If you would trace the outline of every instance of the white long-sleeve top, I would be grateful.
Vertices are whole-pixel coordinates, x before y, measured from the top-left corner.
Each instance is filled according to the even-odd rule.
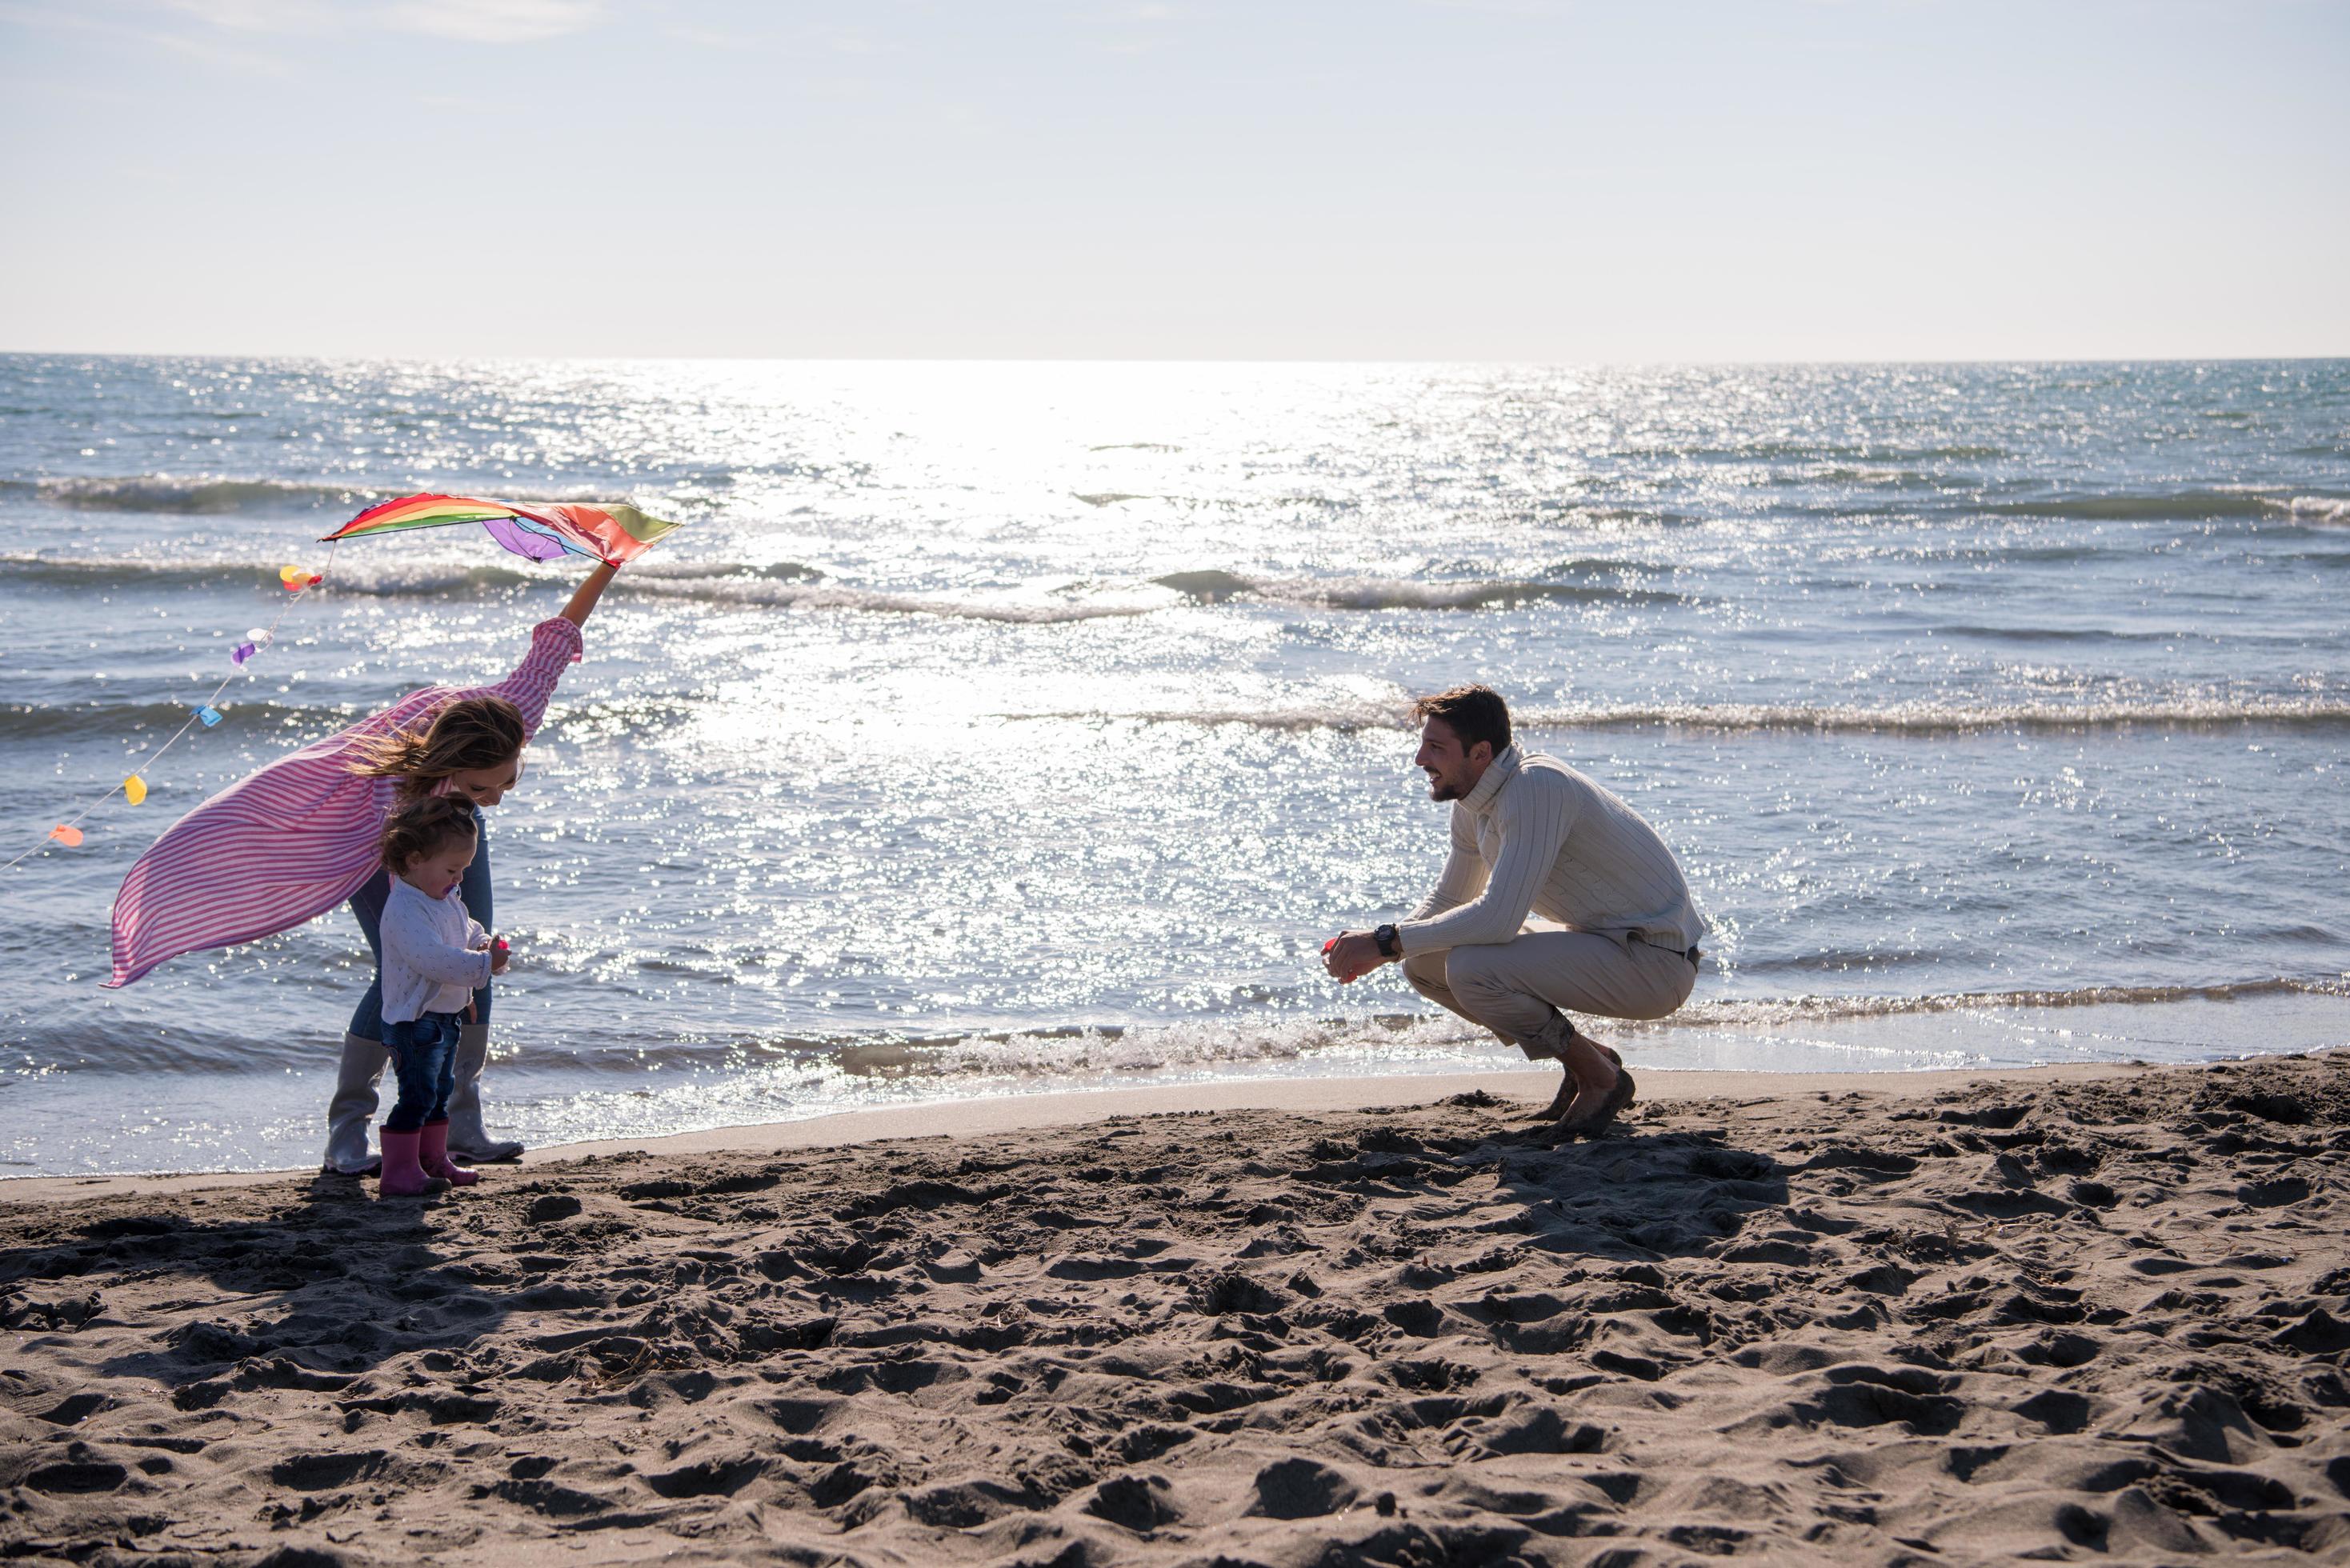
[[[1453,805],[1449,857],[1436,888],[1409,920],[1398,924],[1399,942],[1405,955],[1508,941],[1521,933],[1531,913],[1574,929],[1680,950],[1693,948],[1710,925],[1697,909],[1677,860],[1652,828],[1617,795],[1554,757],[1524,754],[1514,742],[1492,760],[1474,790]]]
[[[412,1022],[425,1012],[457,1013],[469,1005],[472,992],[489,982],[492,961],[485,929],[470,918],[458,888],[439,899],[433,899],[395,874],[379,927],[381,949],[382,1018],[387,1023]]]

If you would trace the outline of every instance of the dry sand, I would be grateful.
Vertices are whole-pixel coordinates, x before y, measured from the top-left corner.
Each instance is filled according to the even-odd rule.
[[[825,1147],[858,1126],[764,1129],[500,1169],[437,1202],[375,1202],[371,1185],[301,1178],[0,1185],[0,1552],[36,1563],[555,1563],[1446,1564],[1684,1563],[1731,1555],[1789,1563],[2350,1561],[2349,1052],[2211,1068],[1832,1080],[1668,1079],[1608,1137],[1552,1150],[1524,1136],[1523,1104],[1475,1090],[1397,1109],[1310,1104],[1152,1115],[1097,1098],[1086,1123],[1038,1105],[942,1115],[961,1134]],[[1311,1092],[1424,1099],[1425,1080]]]

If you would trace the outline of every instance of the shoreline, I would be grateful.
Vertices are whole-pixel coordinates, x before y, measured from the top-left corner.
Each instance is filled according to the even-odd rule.
[[[828,1113],[802,1119],[748,1124],[647,1137],[582,1140],[528,1150],[518,1163],[481,1167],[484,1179],[579,1159],[629,1153],[662,1158],[717,1154],[782,1153],[936,1137],[971,1138],[1077,1126],[1115,1117],[1260,1110],[1311,1114],[1388,1106],[1416,1106],[1469,1092],[1544,1104],[1558,1086],[1556,1068],[1522,1070],[1214,1080],[1131,1088],[1085,1089],[996,1096]],[[1729,1070],[1635,1069],[1644,1106],[1719,1098],[1754,1099],[1850,1093],[1897,1098],[1920,1097],[1980,1082],[2074,1082],[2157,1070],[2152,1064],[2085,1063],[2029,1067],[1817,1073]],[[57,1203],[142,1192],[169,1195],[314,1176],[313,1167],[286,1167],[268,1169],[0,1177],[0,1205]]]

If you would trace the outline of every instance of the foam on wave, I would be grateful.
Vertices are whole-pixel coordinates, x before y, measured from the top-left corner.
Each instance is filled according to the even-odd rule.
[[[2324,524],[2350,524],[2350,499],[2324,496],[2298,496],[2288,500],[2271,503],[2295,519]]]

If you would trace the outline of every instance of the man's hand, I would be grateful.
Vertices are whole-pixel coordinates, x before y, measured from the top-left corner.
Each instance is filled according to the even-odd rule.
[[[1333,939],[1324,946],[1324,962],[1326,971],[1341,983],[1349,983],[1391,961],[1379,953],[1376,938],[1369,932],[1348,932]]]

